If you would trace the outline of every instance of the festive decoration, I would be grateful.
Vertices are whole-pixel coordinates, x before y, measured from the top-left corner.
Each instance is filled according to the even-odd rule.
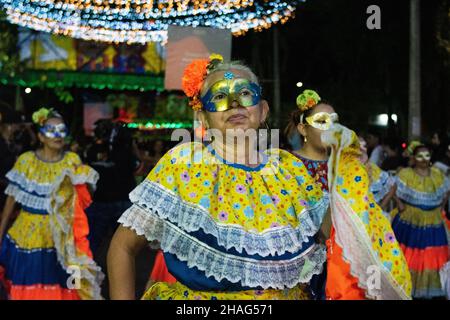
[[[64,88],[71,87],[100,89],[125,90],[134,90],[147,91],[152,90],[163,91],[164,89],[162,77],[148,75],[121,74],[109,73],[98,73],[82,72],[66,71],[62,72],[53,70],[45,70],[41,71],[28,71],[15,75],[0,73],[0,83],[5,85],[8,84],[30,87]]]
[[[315,105],[319,103],[321,99],[317,92],[313,90],[306,89],[297,97],[296,102],[297,105],[299,109],[303,112],[311,108]]]
[[[55,112],[52,108],[48,109],[43,107],[44,108],[41,108],[37,111],[32,114],[32,119],[33,123],[34,123],[40,127],[41,127],[44,125],[47,120],[53,116]]]
[[[199,111],[202,107],[200,100],[200,92],[203,85],[204,80],[209,72],[210,72],[221,63],[223,62],[223,57],[219,54],[214,53],[210,55],[209,59],[197,59],[192,61],[185,69],[183,73],[182,82],[182,86],[183,90],[186,95],[190,99],[189,104],[194,111]]]
[[[191,122],[161,122],[151,121],[147,121],[145,122],[132,122],[127,124],[128,129],[129,128],[149,131],[152,130],[170,129],[191,128],[193,126]]]
[[[225,1],[209,0],[65,0],[2,0],[1,6],[6,12],[10,22],[36,30],[66,35],[75,38],[108,42],[145,43],[152,41],[164,43],[167,39],[167,29],[169,25],[188,26],[204,26],[231,30],[233,34],[240,35],[251,29],[260,30],[268,28],[275,23],[285,23],[289,18],[293,17],[296,6],[304,0],[229,0]]]

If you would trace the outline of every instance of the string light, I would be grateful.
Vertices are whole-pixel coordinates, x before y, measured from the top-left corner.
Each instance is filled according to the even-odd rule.
[[[167,42],[167,30],[169,25],[185,26],[205,26],[223,29],[229,29],[234,35],[241,35],[251,29],[260,30],[270,28],[273,23],[284,23],[294,16],[296,6],[305,0],[40,0],[2,0],[0,6],[7,14],[8,20],[12,23],[40,31],[49,32],[86,40],[120,43],[126,43]]]
[[[188,128],[192,128],[192,123],[188,122],[162,122],[152,121],[149,121],[145,122],[132,122],[127,124],[127,128],[142,130],[147,131],[165,129],[175,129]]]

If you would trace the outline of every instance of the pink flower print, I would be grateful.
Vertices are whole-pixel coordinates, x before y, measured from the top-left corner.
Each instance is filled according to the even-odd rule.
[[[273,210],[269,208],[267,209],[266,210],[266,214],[270,214],[274,211]]]
[[[253,180],[252,175],[247,173],[246,179],[248,184],[252,184]]]
[[[280,224],[276,222],[275,222],[271,224],[270,227],[271,228],[275,228],[280,226]]]
[[[280,198],[279,197],[274,195],[274,196],[271,197],[273,203],[276,205],[280,202]]]
[[[228,213],[224,211],[221,211],[219,214],[219,219],[220,221],[224,221],[228,220]]]
[[[219,202],[223,202],[223,197],[221,194],[218,198]]]
[[[185,182],[189,182],[190,178],[190,177],[187,171],[184,171],[181,175],[181,180]]]
[[[256,290],[254,291],[255,295],[260,295],[264,294],[264,290]]]
[[[287,175],[285,176],[286,180],[290,180],[292,176],[291,175]]]
[[[385,241],[389,243],[394,243],[396,239],[393,233],[389,232],[385,234]]]
[[[304,199],[300,200],[300,205],[304,207],[306,207],[308,203],[304,200],[302,200]]]
[[[196,193],[193,192],[188,195],[192,198],[195,198],[196,197]]]
[[[237,185],[236,187],[236,191],[241,194],[245,194],[246,192],[246,188],[242,185]]]

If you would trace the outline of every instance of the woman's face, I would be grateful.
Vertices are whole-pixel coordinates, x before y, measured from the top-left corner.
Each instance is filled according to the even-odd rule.
[[[300,134],[307,139],[307,143],[309,143],[314,147],[318,149],[326,148],[322,142],[321,136],[324,130],[315,127],[309,123],[304,119],[297,127]],[[319,125],[326,124],[327,120],[335,111],[333,107],[329,105],[325,104],[320,104],[315,106],[311,114],[306,117],[312,119],[309,121],[315,121]]]
[[[257,130],[265,120],[267,116],[269,108],[266,100],[261,100],[254,105],[248,106],[243,106],[236,100],[228,99],[231,108],[225,111],[217,111],[213,112],[204,110],[198,113],[199,120],[203,122],[207,129],[217,129],[225,136],[226,131],[240,129],[244,131],[251,129]],[[202,96],[209,94],[213,102],[220,102],[223,106],[228,95],[221,93],[210,94],[215,89],[217,82],[224,80],[225,71],[220,71],[212,74],[206,79],[204,87],[202,89]],[[230,82],[234,80],[246,82],[251,81],[249,76],[244,71],[232,69],[227,71],[232,73],[234,77]],[[251,90],[244,89],[237,92],[236,96],[247,98],[252,94]],[[251,102],[251,99],[246,100]]]
[[[47,148],[56,150],[61,151],[64,147],[65,143],[64,139],[67,133],[66,131],[67,129],[62,119],[58,118],[52,118],[47,120],[44,126],[40,131],[38,135],[41,142]]]

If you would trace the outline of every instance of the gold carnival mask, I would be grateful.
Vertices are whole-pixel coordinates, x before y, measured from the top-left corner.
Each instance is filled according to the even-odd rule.
[[[257,105],[261,98],[261,87],[257,84],[247,79],[239,78],[234,78],[234,74],[230,72],[226,72],[222,80],[215,82],[201,98],[203,109],[209,112],[220,112],[228,110],[232,108],[232,104],[234,101],[238,102],[239,106],[245,107],[249,107]]]
[[[319,112],[312,115],[310,116],[305,118],[306,122],[313,127],[319,130],[325,131],[330,129],[332,125],[338,122],[339,121],[338,114],[336,113]]]

